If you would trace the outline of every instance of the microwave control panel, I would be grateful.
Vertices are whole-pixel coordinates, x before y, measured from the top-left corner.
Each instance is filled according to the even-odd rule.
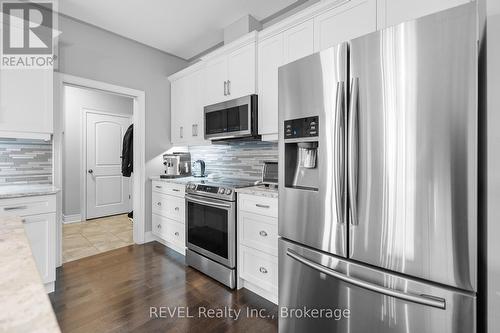
[[[319,116],[310,117],[287,120],[284,123],[284,138],[287,139],[299,138],[310,137],[314,137],[318,136],[319,130]]]

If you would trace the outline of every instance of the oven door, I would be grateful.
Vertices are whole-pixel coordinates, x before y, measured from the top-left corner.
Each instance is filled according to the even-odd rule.
[[[236,203],[199,196],[187,194],[185,197],[186,201],[186,247],[229,268],[235,268],[235,245]]]

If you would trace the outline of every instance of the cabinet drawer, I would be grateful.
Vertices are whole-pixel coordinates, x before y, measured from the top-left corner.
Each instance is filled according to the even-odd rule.
[[[175,221],[153,213],[152,216],[152,233],[164,240],[183,248],[185,247],[185,226],[180,223]]]
[[[239,197],[239,206],[238,206],[240,210],[258,214],[272,217],[277,218],[278,216],[278,198],[273,198],[251,195],[244,194],[240,194]]]
[[[31,215],[51,213],[56,211],[56,202],[55,195],[49,195],[45,196],[35,196],[18,198],[2,199],[0,201],[0,213],[8,213],[19,216],[27,216]]]
[[[185,186],[184,185],[165,182],[163,181],[153,181],[152,184],[152,188],[153,192],[157,192],[169,195],[171,195],[179,197],[184,197],[185,190]]]
[[[161,193],[156,192],[152,192],[152,212],[157,214],[177,221],[184,224],[185,216],[185,203],[184,198],[182,198],[170,195],[166,195]]]
[[[166,223],[166,230],[164,230],[165,240],[178,246],[179,247],[184,248],[185,246],[185,226],[182,224],[171,220],[167,220]]]
[[[275,218],[254,214],[242,211],[239,215],[239,223],[238,227],[240,234],[240,243],[249,247],[260,250],[275,256],[278,256],[278,226],[277,219]]]
[[[244,246],[240,246],[240,277],[270,292],[277,294],[278,290],[278,258]]]

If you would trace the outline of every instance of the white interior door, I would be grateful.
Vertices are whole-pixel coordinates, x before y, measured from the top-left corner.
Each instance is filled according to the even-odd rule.
[[[131,209],[131,178],[123,177],[121,171],[121,158],[123,137],[131,121],[128,116],[112,115],[87,112],[86,123],[86,160],[87,167],[85,171],[87,173],[86,180],[86,209],[87,219],[129,212]]]

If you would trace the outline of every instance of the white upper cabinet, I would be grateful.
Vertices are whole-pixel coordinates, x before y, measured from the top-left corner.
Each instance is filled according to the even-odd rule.
[[[205,83],[206,88],[205,93],[205,105],[214,104],[223,101],[227,99],[227,88],[228,72],[227,57],[223,56],[206,62],[205,79]]]
[[[285,31],[284,34],[284,39],[285,63],[292,62],[296,60],[314,53],[314,23],[312,19],[310,19]]]
[[[213,104],[229,100],[256,93],[256,37],[257,33],[253,32],[202,58],[206,64],[205,81],[205,105]]]
[[[186,72],[176,73],[174,77],[170,77],[171,83],[171,140],[173,144],[196,144],[204,142],[203,119],[203,110],[205,94],[204,87],[204,68],[199,65],[187,69]]]
[[[380,29],[407,21],[453,7],[470,2],[470,0],[417,0],[419,1],[411,0],[378,0],[378,29]]]
[[[283,33],[281,33],[259,42],[258,49],[258,96],[258,106],[259,134],[264,136],[267,135],[274,135],[278,133],[278,67],[284,64],[284,42]]]
[[[228,64],[228,73],[227,94],[230,99],[236,98],[256,93],[256,47],[255,43],[252,43],[236,50],[229,54],[227,58]]]
[[[377,17],[376,12],[377,0],[351,0],[348,4],[331,9],[324,13],[319,15],[314,18],[314,40],[315,52],[320,51],[365,34],[376,31],[376,23]]]
[[[35,138],[42,138],[49,139],[53,131],[53,71],[48,69],[2,69],[0,72],[0,137]]]

